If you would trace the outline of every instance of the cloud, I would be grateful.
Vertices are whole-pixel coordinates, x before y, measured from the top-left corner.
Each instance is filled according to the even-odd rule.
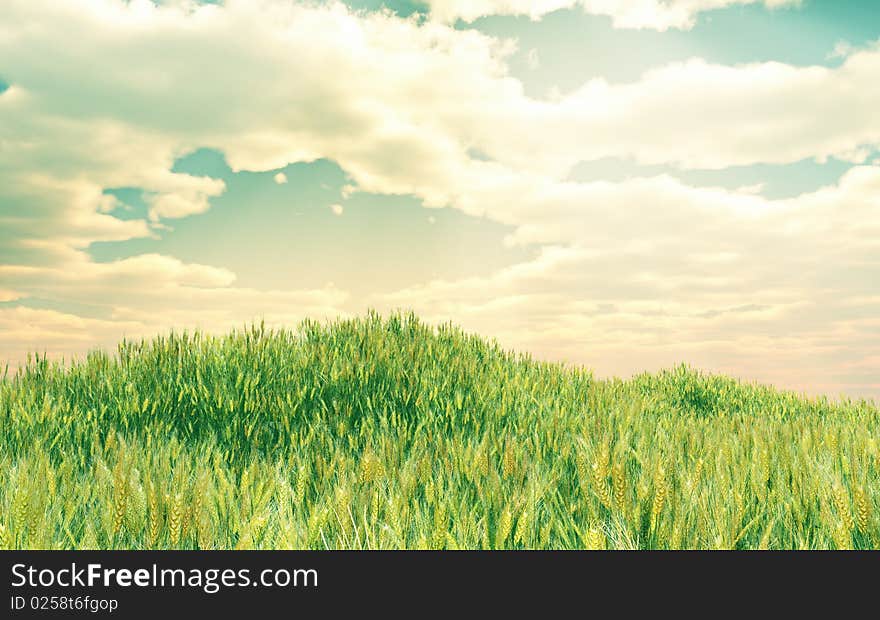
[[[234,170],[270,170],[323,157],[337,161],[365,192],[416,194],[430,204],[455,206],[461,191],[454,179],[486,174],[492,163],[511,172],[563,178],[577,162],[608,157],[628,158],[644,164],[666,163],[685,168],[718,168],[762,162],[783,163],[809,158],[844,157],[860,163],[880,142],[880,88],[873,78],[880,69],[880,48],[851,54],[839,68],[797,67],[774,62],[730,67],[693,60],[657,68],[631,84],[611,84],[599,78],[556,100],[530,99],[506,70],[510,44],[479,33],[380,14],[357,14],[336,3],[323,7],[274,1],[246,2],[240,0],[188,9],[104,0],[85,3],[9,0],[0,29],[0,54],[14,87],[0,98],[6,166],[17,177],[38,168],[59,179],[89,182],[92,188],[138,186],[152,194],[151,217],[159,220],[202,212],[222,188],[220,182],[168,172],[176,156],[201,146],[223,150]],[[74,25],[87,42],[75,56],[58,49],[57,39]],[[483,152],[490,162],[473,160],[468,153]],[[119,234],[146,234],[144,229]]]
[[[330,206],[330,209],[333,214],[337,216],[341,216],[343,214],[344,210],[343,206],[339,204],[334,204]]]
[[[168,177],[174,180],[164,191],[152,192],[146,199],[149,206],[149,218],[155,222],[161,219],[177,219],[205,212],[209,207],[209,198],[221,195],[225,189],[223,181],[206,177],[195,177],[187,175],[174,174]]]
[[[534,71],[540,68],[540,59],[538,51],[536,48],[531,48],[527,54],[526,59],[527,65],[530,70]]]
[[[277,184],[282,185],[287,183],[288,181],[287,177],[284,173],[278,172],[280,173],[275,174],[273,178],[274,182]]]
[[[253,301],[247,315],[262,314],[270,310],[278,313],[287,304],[293,304],[298,314],[302,307],[319,307],[325,310],[336,309],[344,303],[347,294],[337,289],[278,291],[258,291],[235,287],[235,274],[226,269],[183,262],[175,258],[156,254],[145,254],[107,263],[92,262],[84,253],[69,255],[63,266],[0,266],[0,279],[14,289],[18,295],[37,298],[46,296],[76,305],[87,305],[108,316],[119,312],[122,307],[137,308],[126,313],[143,319],[161,310],[166,313],[177,309],[203,316],[215,312],[214,307],[225,313],[237,306],[247,306]]]
[[[482,17],[493,15],[524,15],[536,21],[545,15],[561,9],[579,8],[590,14],[610,17],[615,27],[621,28],[665,30],[672,29],[689,29],[693,27],[699,13],[738,5],[761,4],[769,8],[801,5],[801,0],[423,0],[430,8],[432,18],[451,23],[459,19],[470,23]]]
[[[845,40],[840,40],[835,45],[831,52],[827,56],[828,59],[832,59],[845,58],[851,54],[856,48],[849,42]]]
[[[636,82],[612,85],[602,78],[589,81],[580,88],[553,101],[508,97],[477,123],[469,126],[469,139],[493,160],[512,166],[548,173],[572,167],[578,162],[612,157],[629,159],[643,165],[668,164],[684,169],[718,169],[762,163],[784,164],[811,158],[824,160],[832,157],[861,164],[880,143],[880,123],[873,111],[880,103],[880,89],[870,77],[880,70],[880,48],[876,47],[850,55],[838,68],[800,67],[774,62],[725,66],[694,59],[653,69]],[[515,132],[500,130],[503,126],[524,128]]]

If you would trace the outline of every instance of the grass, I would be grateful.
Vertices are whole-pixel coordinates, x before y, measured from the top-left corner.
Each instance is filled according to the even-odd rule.
[[[67,367],[39,357],[0,382],[0,546],[7,548],[238,548],[757,549],[878,548],[880,544],[880,409],[866,401],[829,402],[682,368],[626,380],[597,381],[587,370],[532,360],[450,326],[431,328],[410,315],[371,316],[327,325],[306,322],[294,331],[268,331],[259,326],[218,338],[194,333],[121,344],[115,356],[99,351]]]

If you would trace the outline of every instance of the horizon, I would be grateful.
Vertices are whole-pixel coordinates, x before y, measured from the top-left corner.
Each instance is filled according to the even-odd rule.
[[[696,367],[684,361],[652,371],[634,371],[627,376],[597,374],[590,365],[549,358],[543,358],[528,351],[522,351],[506,347],[496,339],[463,329],[453,322],[427,323],[412,311],[398,310],[383,314],[368,309],[366,314],[333,317],[318,320],[307,317],[295,325],[268,325],[263,321],[254,321],[219,332],[205,331],[199,328],[178,330],[173,328],[146,336],[128,338],[124,334],[114,347],[96,347],[67,357],[51,356],[46,352],[35,351],[27,354],[27,359],[6,366],[4,378],[10,378],[27,367],[43,360],[69,370],[72,366],[88,364],[89,355],[106,355],[115,362],[119,360],[119,348],[124,345],[156,345],[160,340],[178,337],[199,339],[206,338],[220,342],[225,338],[259,330],[269,337],[283,331],[294,335],[306,324],[315,324],[328,329],[341,322],[366,320],[375,315],[385,322],[394,315],[403,318],[412,317],[427,327],[436,335],[441,328],[451,327],[466,336],[477,337],[490,346],[498,347],[503,353],[539,364],[547,363],[558,366],[564,371],[586,371],[597,381],[631,380],[644,375],[655,376],[665,372],[676,372],[682,369],[708,377],[716,376],[730,378],[744,386],[758,388],[769,388],[779,393],[791,393],[802,399],[819,402],[824,400],[830,404],[840,404],[864,402],[876,406],[880,405],[880,400],[869,396],[854,397],[846,394],[823,394],[811,393],[808,388],[782,387],[773,384]]]
[[[630,376],[680,366],[818,397],[880,400],[880,66],[880,22],[870,1],[795,0],[547,1],[377,0],[306,2],[295,0],[7,0],[0,8],[0,363],[17,369],[32,352],[70,361],[120,342],[184,330],[218,334],[262,321],[269,327],[294,329],[305,318],[321,321],[408,310],[432,326],[447,322],[496,342],[506,350],[589,369],[599,378]]]

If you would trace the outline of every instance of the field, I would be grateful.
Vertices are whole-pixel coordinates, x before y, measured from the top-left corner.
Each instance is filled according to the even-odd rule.
[[[597,380],[586,370],[532,360],[450,326],[430,327],[411,315],[370,316],[331,324],[305,323],[291,332],[252,327],[220,338],[188,333],[120,345],[115,356],[99,351],[67,367],[38,358],[0,381],[0,548],[186,548],[679,549],[859,549],[880,547],[880,408],[866,401],[832,402],[702,374],[684,367],[628,380]]]

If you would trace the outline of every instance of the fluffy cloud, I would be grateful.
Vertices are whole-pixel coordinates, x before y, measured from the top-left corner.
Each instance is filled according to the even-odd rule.
[[[781,163],[834,156],[859,161],[880,142],[880,87],[873,78],[880,69],[880,48],[853,53],[840,68],[798,67],[775,63],[728,67],[696,60],[655,69],[633,84],[609,84],[600,78],[557,100],[526,98],[520,83],[508,75],[505,61],[511,45],[481,34],[379,14],[359,15],[336,3],[324,8],[283,2],[230,0],[225,6],[157,7],[146,1],[93,0],[74,2],[9,0],[2,9],[0,56],[12,88],[0,97],[5,159],[15,175],[39,169],[60,178],[92,180],[93,187],[136,186],[152,192],[152,218],[178,217],[203,211],[223,184],[168,172],[175,157],[198,146],[222,149],[234,169],[269,170],[322,157],[338,161],[363,190],[385,193],[414,193],[433,205],[458,205],[470,190],[456,179],[484,185],[528,173],[560,179],[579,161],[613,156],[691,168],[717,168],[761,162]],[[58,46],[58,37],[72,27],[85,34],[80,41]],[[476,161],[467,154],[477,149],[494,162]]]
[[[762,4],[770,8],[799,5],[802,0],[423,0],[429,7],[434,18],[447,22],[453,22],[459,19],[469,22],[490,15],[524,15],[536,20],[556,10],[580,7],[586,13],[611,17],[614,27],[625,28],[665,30],[672,28],[688,29],[694,26],[698,13],[735,5]]]
[[[205,177],[194,177],[189,175],[174,174],[169,175],[171,183],[162,190],[154,190],[147,198],[150,220],[156,222],[162,219],[175,219],[205,212],[209,207],[209,198],[221,195],[225,189],[225,185],[222,181]]]
[[[597,79],[559,102],[562,114],[545,116],[548,126],[562,118],[569,122],[570,136],[589,137],[593,149],[583,149],[579,154],[585,158],[607,155],[629,156],[643,163],[671,163],[686,168],[718,168],[762,162],[785,163],[807,158],[825,159],[832,156],[860,163],[880,142],[880,122],[871,110],[880,103],[880,85],[868,77],[880,70],[880,47],[852,54],[839,68],[799,67],[773,62],[728,67],[710,64],[697,59],[652,70],[634,84],[612,85]],[[563,136],[562,126],[553,135]]]

